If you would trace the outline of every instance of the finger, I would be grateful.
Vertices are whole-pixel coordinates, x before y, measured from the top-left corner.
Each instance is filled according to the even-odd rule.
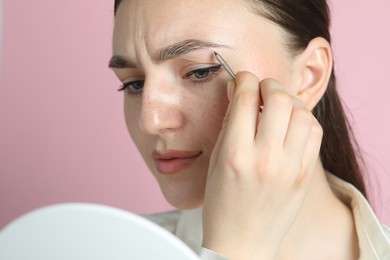
[[[296,105],[295,106],[291,113],[291,116],[288,128],[284,142],[284,150],[288,159],[290,162],[290,166],[294,168],[297,167],[299,168],[302,167],[303,159],[303,155],[306,150],[307,145],[311,134],[315,119],[311,112],[306,109],[302,103],[300,106]],[[300,101],[295,103],[301,103]]]
[[[296,187],[304,187],[301,185],[307,184],[312,178],[315,166],[319,158],[319,151],[321,146],[322,134],[322,129],[319,124],[310,111],[302,109],[295,109],[292,114],[289,127],[286,138],[285,143],[286,158],[289,159],[287,163],[291,173],[297,173],[289,177],[295,178]]]
[[[232,97],[230,110],[228,115],[228,120],[225,134],[226,144],[228,145],[232,143],[232,142],[247,145],[252,144],[255,136],[257,125],[257,120],[259,112],[260,101],[259,94],[259,83],[256,76],[248,72],[237,73],[236,86]]]
[[[304,167],[306,167],[308,173],[313,172],[314,169],[317,161],[318,161],[322,142],[323,134],[323,130],[321,126],[315,118],[314,121],[307,143],[303,156],[303,163]]]
[[[222,125],[221,130],[219,134],[216,142],[213,149],[212,155],[210,159],[210,165],[215,165],[215,160],[219,159],[217,158],[216,157],[220,155],[223,140],[224,140],[226,130],[230,115],[231,107],[231,103],[229,103],[226,111],[224,119]],[[231,85],[231,88],[234,88],[234,82],[229,83],[233,85]],[[230,91],[234,91],[233,89]]]
[[[256,138],[257,145],[270,148],[272,147],[282,149],[289,123],[292,109],[294,104],[292,98],[281,85],[276,81],[271,79],[267,79],[260,82],[261,97],[264,103],[264,106],[261,113],[261,119],[258,124]]]

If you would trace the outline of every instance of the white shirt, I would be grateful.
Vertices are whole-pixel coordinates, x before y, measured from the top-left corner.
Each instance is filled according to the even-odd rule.
[[[385,260],[390,259],[390,230],[388,227],[381,225],[367,201],[364,197],[355,187],[333,175],[329,174],[327,175],[329,183],[336,195],[347,205],[352,209],[357,233],[359,241],[360,259],[365,260]],[[206,260],[222,260],[226,258],[212,251],[202,247],[202,213],[201,209],[186,211],[179,211],[179,210],[151,215],[145,217],[163,227],[174,234],[184,242],[192,249],[200,255],[201,259]]]

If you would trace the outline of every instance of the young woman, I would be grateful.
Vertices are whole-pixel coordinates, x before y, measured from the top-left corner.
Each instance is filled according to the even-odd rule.
[[[170,230],[206,259],[390,259],[389,229],[380,225],[365,199],[365,189],[355,145],[336,90],[329,30],[329,13],[326,0],[217,0],[211,1],[175,0],[116,0],[113,54],[109,65],[123,84],[121,88],[125,93],[125,114],[129,132],[169,203],[181,210],[149,216],[152,220]],[[218,52],[237,74],[234,81],[217,59],[214,52]]]

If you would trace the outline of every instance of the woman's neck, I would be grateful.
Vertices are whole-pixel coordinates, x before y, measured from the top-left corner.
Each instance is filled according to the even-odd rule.
[[[313,178],[311,187],[303,204],[301,212],[296,221],[287,234],[281,246],[277,259],[301,259],[358,259],[359,254],[358,241],[351,209],[335,196],[327,180],[325,171],[320,161],[318,161]]]

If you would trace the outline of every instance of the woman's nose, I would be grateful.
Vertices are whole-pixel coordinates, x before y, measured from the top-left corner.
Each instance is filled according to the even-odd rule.
[[[147,134],[156,135],[160,135],[162,134],[176,131],[182,127],[184,122],[184,118],[182,108],[180,104],[181,100],[177,88],[160,86],[145,86],[142,95],[142,104],[140,120],[139,124],[141,129]]]

